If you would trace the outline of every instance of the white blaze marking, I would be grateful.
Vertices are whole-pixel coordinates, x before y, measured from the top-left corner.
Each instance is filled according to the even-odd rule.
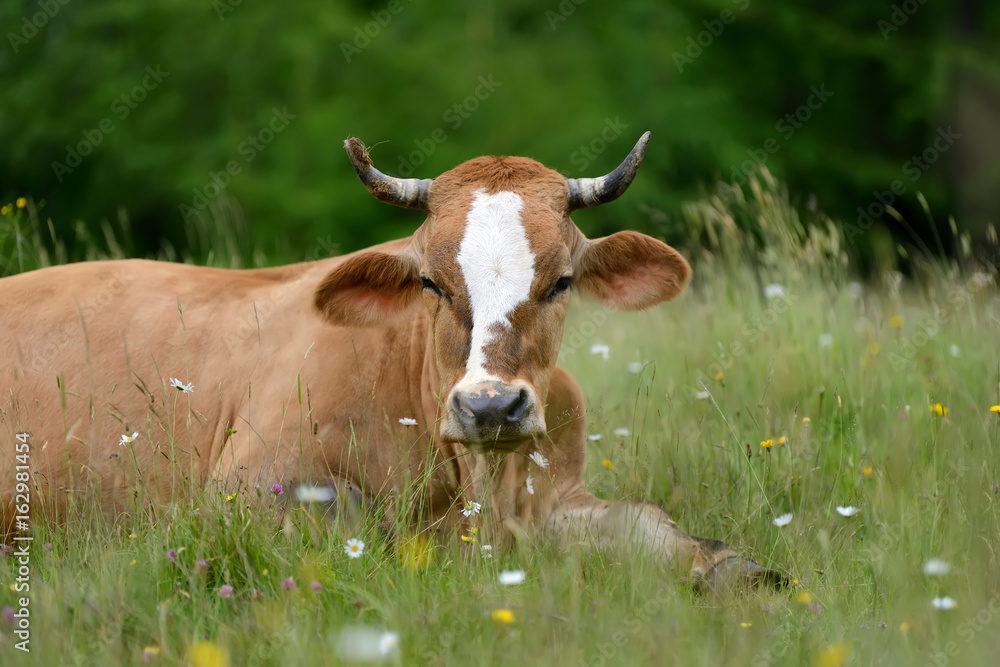
[[[523,208],[522,197],[510,192],[500,192],[489,196],[479,189],[474,195],[463,238],[456,260],[462,271],[471,303],[473,324],[469,358],[466,366],[467,372],[460,384],[500,380],[485,370],[485,348],[493,338],[492,328],[498,324],[512,326],[507,316],[528,299],[534,276],[534,259],[520,215]]]

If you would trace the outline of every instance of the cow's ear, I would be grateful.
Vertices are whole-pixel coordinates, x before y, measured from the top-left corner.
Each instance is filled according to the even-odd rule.
[[[421,292],[421,284],[418,261],[407,252],[391,253],[379,251],[366,251],[348,259],[325,276],[315,291],[314,302],[316,307],[330,323],[345,326],[372,326],[402,314],[418,302]]]
[[[689,280],[691,272],[690,266],[678,252],[664,243],[643,234],[631,231],[623,231],[601,239],[586,240],[574,259],[574,285],[584,293],[591,295],[620,310],[637,310],[650,307],[673,298],[683,291]]]

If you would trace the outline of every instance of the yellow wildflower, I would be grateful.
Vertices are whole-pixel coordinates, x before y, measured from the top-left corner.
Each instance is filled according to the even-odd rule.
[[[868,347],[868,351],[871,356],[877,356],[880,352],[881,348],[878,341],[873,341]]]
[[[193,667],[229,667],[230,662],[229,657],[226,651],[214,643],[209,641],[199,641],[188,648],[188,659]]]
[[[135,540],[133,539],[137,539],[137,535],[133,532],[131,534],[130,532],[129,538]]]
[[[602,466],[608,470],[611,471],[615,470],[614,469],[614,465],[611,461],[607,459],[603,459],[602,462]]]
[[[20,197],[18,198],[17,198],[15,203],[16,203],[17,208],[21,209],[25,208],[27,202],[25,197]]]
[[[811,593],[807,591],[801,591],[796,598],[797,602],[802,605],[809,605],[814,599]]]
[[[910,628],[911,627],[909,623],[905,621],[904,621],[900,623],[899,627],[899,631],[904,634],[908,632]]]
[[[12,207],[10,204],[8,204],[1,207],[0,208],[0,215],[4,215],[5,216],[11,211]]]
[[[760,446],[765,449],[770,449],[773,445],[774,444],[772,439],[768,439],[761,441]]]
[[[873,467],[871,466],[864,466],[862,469],[863,476],[867,477],[872,476],[873,472]]]
[[[748,628],[752,626],[752,622],[741,622],[740,625],[741,628]]]
[[[137,562],[134,558],[130,563],[130,566],[132,566],[136,565],[136,561]]]
[[[491,612],[491,616],[492,620],[500,624],[510,624],[514,622],[515,616],[511,610],[504,608],[496,609]]]
[[[236,498],[237,494],[235,491],[233,494],[226,496],[224,502],[228,503],[229,502]]]
[[[430,539],[423,535],[417,535],[407,540],[401,541],[399,545],[396,549],[396,555],[406,569],[414,571],[425,569],[430,564],[433,553],[433,547]]]
[[[143,648],[143,655],[149,654],[147,655],[154,656],[159,655],[161,649],[157,646],[147,646]]]
[[[462,535],[461,538],[463,542],[470,543],[475,541],[475,537],[464,535]]]
[[[802,423],[805,424],[809,424],[811,423],[811,419],[808,417],[803,417],[802,419]]]
[[[721,371],[717,373],[716,380],[719,382],[723,382],[723,372]]]
[[[787,440],[786,436],[783,435],[777,440],[775,444],[779,446],[782,445],[786,444]]]
[[[816,663],[816,667],[840,667],[845,664],[849,656],[850,652],[846,643],[841,642],[830,646],[822,650],[817,657]]]
[[[948,408],[940,403],[935,403],[930,406],[930,411],[934,413],[939,416],[946,416],[948,413]]]
[[[990,408],[990,411],[996,413],[1000,413],[1000,405],[995,405]]]
[[[902,316],[897,315],[890,318],[890,325],[894,328],[900,328],[903,326],[904,320]]]

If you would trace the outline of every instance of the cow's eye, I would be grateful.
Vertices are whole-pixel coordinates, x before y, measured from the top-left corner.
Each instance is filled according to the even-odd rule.
[[[440,298],[443,298],[448,304],[452,304],[452,298],[448,293],[444,292],[430,279],[422,276],[422,288],[425,290],[430,290]]]
[[[571,285],[571,277],[567,276],[562,276],[555,284],[550,292],[547,296],[547,300],[550,301],[554,300],[558,295],[570,289]]]
[[[439,297],[443,296],[441,291],[435,283],[426,277],[422,277],[422,289],[431,290]]]

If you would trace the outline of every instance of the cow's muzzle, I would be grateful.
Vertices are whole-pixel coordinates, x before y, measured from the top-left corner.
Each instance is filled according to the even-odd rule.
[[[544,418],[534,391],[527,383],[520,381],[509,383],[489,381],[457,386],[452,390],[448,402],[448,414],[442,429],[447,438],[473,445],[510,449],[525,441],[543,436],[545,429]]]

